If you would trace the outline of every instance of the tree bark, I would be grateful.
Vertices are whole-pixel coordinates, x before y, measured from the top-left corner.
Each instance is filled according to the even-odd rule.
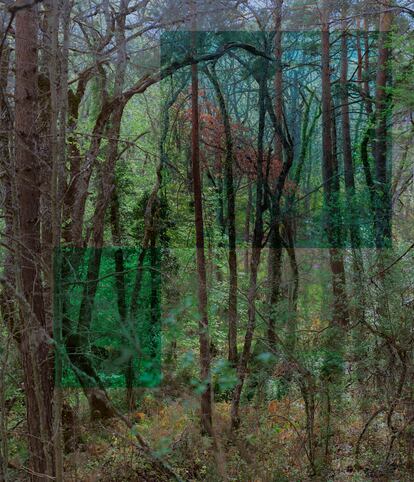
[[[227,202],[227,222],[229,249],[229,261],[228,259],[230,277],[229,288],[228,313],[228,354],[229,362],[235,367],[237,363],[237,299],[238,283],[237,264],[236,241],[235,210],[235,194],[233,178],[233,164],[234,160],[233,141],[229,116],[226,103],[219,83],[213,67],[213,72],[207,71],[207,74],[214,88],[218,102],[221,116],[224,126],[226,151],[225,154],[225,182]]]
[[[268,340],[270,349],[274,349],[276,342],[275,328],[276,320],[276,307],[278,303],[280,295],[280,287],[282,268],[282,241],[280,233],[280,197],[277,192],[279,179],[276,179],[272,187],[271,209],[271,232],[269,240],[268,271],[269,299],[270,311],[268,325]],[[275,107],[274,109],[276,121],[279,126],[283,126],[283,93],[282,50],[282,14],[283,0],[276,0],[275,15],[275,43],[274,47],[276,62],[276,70],[274,82],[275,90]],[[276,132],[275,139],[275,161],[281,164],[283,161],[283,156],[282,141],[280,133]]]
[[[354,167],[352,149],[350,124],[349,105],[348,78],[348,35],[346,21],[343,19],[341,43],[341,77],[340,81],[341,93],[341,107],[342,129],[343,154],[344,168],[345,184],[348,207],[349,211],[348,215],[351,244],[353,248],[358,248],[360,244],[360,240],[359,229],[356,218],[355,201],[355,190]],[[346,18],[346,11],[343,11],[343,17]]]
[[[369,117],[372,113],[372,105],[370,95],[370,84],[369,86],[370,79],[370,63],[369,32],[369,28],[367,19],[365,16],[364,21],[364,72],[364,81],[363,88],[365,100],[366,110]]]
[[[191,152],[192,164],[192,183],[194,199],[195,222],[196,238],[196,249],[198,284],[198,298],[200,319],[199,324],[200,364],[200,370],[201,382],[203,385],[203,392],[201,395],[201,423],[202,431],[211,436],[213,435],[212,422],[212,392],[210,376],[210,348],[207,305],[208,303],[207,293],[206,264],[204,246],[204,230],[202,196],[199,151],[199,110],[198,97],[199,93],[198,78],[198,65],[193,64],[191,68],[191,90],[192,106],[191,110],[192,126]],[[191,33],[192,48],[195,53],[197,49],[197,34],[195,30]]]
[[[247,200],[246,213],[244,233],[245,250],[244,257],[244,270],[247,274],[249,267],[249,254],[250,232],[251,219],[252,203],[252,183],[249,177],[248,180],[248,191]]]
[[[232,429],[237,429],[240,424],[239,410],[242,390],[247,373],[247,369],[251,353],[251,348],[256,322],[257,279],[262,249],[263,235],[263,203],[264,187],[263,170],[264,148],[264,136],[266,112],[266,86],[268,66],[267,61],[259,79],[259,125],[258,134],[257,167],[256,202],[255,213],[255,223],[252,244],[252,249],[250,267],[250,276],[248,293],[247,297],[248,305],[248,321],[243,348],[238,365],[238,382],[233,393],[231,409],[231,425]]]
[[[38,158],[37,114],[38,104],[38,49],[37,43],[38,29],[38,15],[36,5],[16,11],[16,53],[15,128],[16,184],[18,196],[18,226],[20,237],[20,254],[17,258],[17,289],[24,295],[25,306],[20,306],[22,329],[19,346],[22,358],[26,400],[27,420],[29,435],[30,465],[33,472],[39,475],[31,475],[32,480],[47,480],[47,476],[54,476],[52,407],[53,389],[53,365],[48,338],[51,334],[47,325],[43,298],[41,274],[40,213],[40,175],[41,169]]]
[[[330,54],[329,9],[328,2],[324,0],[321,13],[322,27],[321,33],[322,61],[322,130],[323,170],[324,193],[326,212],[326,230],[329,247],[329,256],[332,275],[333,305],[333,323],[343,326],[347,324],[348,315],[345,274],[342,252],[338,249],[341,245],[341,235],[337,218],[339,213],[339,198],[337,165],[334,154],[332,131],[333,131],[331,82],[330,75]]]
[[[380,13],[378,65],[376,80],[376,96],[375,100],[376,112],[375,149],[374,158],[375,156],[376,190],[376,246],[379,248],[388,246],[391,240],[391,210],[390,187],[390,180],[388,156],[388,130],[389,114],[388,109],[389,105],[388,94],[386,90],[389,82],[389,68],[388,63],[391,57],[391,49],[389,45],[390,39],[390,32],[392,21],[392,14],[390,11],[390,2],[386,1],[384,5],[384,11]]]

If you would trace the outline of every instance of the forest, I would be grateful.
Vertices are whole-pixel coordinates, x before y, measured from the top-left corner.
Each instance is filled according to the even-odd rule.
[[[175,481],[296,482],[355,481],[411,482],[414,472],[414,1],[400,0],[0,0],[0,481],[67,482]]]

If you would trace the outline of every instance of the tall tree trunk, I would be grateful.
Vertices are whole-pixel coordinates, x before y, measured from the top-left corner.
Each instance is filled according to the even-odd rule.
[[[0,163],[3,173],[1,177],[1,185],[4,195],[3,213],[5,226],[2,241],[6,247],[13,235],[13,218],[12,177],[12,168],[10,156],[11,134],[13,130],[10,107],[7,101],[6,95],[8,83],[8,74],[10,66],[10,56],[11,50],[6,39],[5,40],[0,60]],[[2,362],[0,386],[0,402],[1,406],[0,425],[1,436],[0,459],[0,480],[8,482],[9,444],[7,433],[7,424],[8,420],[5,405],[6,388],[5,383],[8,363],[7,348],[4,348],[4,355],[2,355]],[[0,295],[0,306],[2,319],[10,334],[18,341],[15,311],[15,297],[13,291],[3,283]],[[12,252],[6,251],[3,267],[3,276],[9,286],[13,286],[15,282]],[[4,344],[8,344],[8,338],[6,333],[1,339]],[[0,37],[4,35],[3,29],[0,28]]]
[[[299,290],[299,269],[296,256],[295,243],[295,209],[296,191],[288,195],[286,212],[290,213],[288,219],[284,221],[287,241],[286,250],[288,254],[291,268],[292,277],[289,301],[289,310],[290,316],[289,325],[287,328],[287,347],[292,354],[296,343],[297,313],[297,309]],[[303,115],[301,126],[301,136],[300,149],[296,169],[293,177],[293,181],[296,186],[299,186],[305,162],[308,157],[309,153],[310,142],[320,116],[320,110],[316,113],[310,122],[311,109],[315,95],[314,90],[310,95],[309,99],[305,102],[306,106]]]
[[[387,88],[389,80],[389,68],[388,64],[391,58],[390,37],[390,32],[392,21],[392,14],[390,11],[390,1],[388,0],[384,4],[384,10],[380,15],[378,64],[376,82],[376,94],[375,103],[376,109],[375,152],[376,194],[376,246],[380,248],[389,245],[391,238],[391,210],[390,187],[390,178],[388,158],[388,130],[389,114],[388,110],[389,106]]]
[[[239,410],[242,390],[247,373],[247,369],[251,353],[251,348],[256,322],[257,279],[261,256],[263,237],[263,201],[264,187],[263,170],[264,148],[264,138],[266,107],[266,88],[268,65],[266,62],[259,81],[259,126],[258,135],[257,168],[256,203],[255,214],[255,223],[252,244],[252,249],[250,267],[250,276],[248,294],[248,321],[243,348],[238,365],[238,382],[233,393],[231,409],[231,427],[236,430],[240,424]]]
[[[341,91],[341,107],[342,129],[343,157],[346,194],[349,213],[349,225],[351,244],[353,248],[358,248],[360,244],[360,238],[358,224],[356,219],[355,200],[355,189],[354,168],[352,150],[350,122],[349,107],[348,76],[348,35],[346,21],[343,19],[341,43],[341,77],[340,81]],[[346,11],[343,11],[343,17],[346,18]]]
[[[221,115],[224,126],[226,151],[225,156],[225,182],[227,202],[227,220],[229,251],[229,270],[230,276],[228,310],[228,354],[229,362],[236,367],[237,359],[237,296],[238,286],[236,240],[235,211],[235,193],[233,179],[233,164],[234,158],[233,145],[233,141],[229,116],[225,100],[216,74],[213,67],[212,72],[208,71],[206,72],[213,85],[219,105]]]
[[[362,280],[363,261],[359,249],[361,245],[361,239],[357,216],[357,210],[355,196],[355,182],[353,156],[352,151],[349,104],[348,73],[348,33],[345,19],[347,12],[344,8],[343,13],[341,45],[341,77],[340,81],[341,91],[341,109],[342,131],[343,157],[346,195],[348,210],[347,218],[349,225],[349,230],[351,245],[353,256],[353,280],[354,282],[353,295],[357,302],[354,306],[355,321],[360,320],[363,313],[364,298],[363,295],[364,288]],[[362,83],[362,61],[359,40],[359,32],[357,32],[358,46],[358,73],[359,79]]]
[[[332,277],[333,303],[333,320],[335,324],[345,326],[348,319],[348,313],[344,264],[342,254],[338,248],[341,246],[341,237],[338,220],[339,208],[339,199],[337,163],[335,159],[332,132],[333,132],[331,83],[330,74],[330,51],[329,12],[328,2],[323,0],[321,40],[322,46],[322,105],[323,171],[324,193],[326,212],[326,230],[329,247],[329,254]]]
[[[280,233],[280,197],[277,192],[277,185],[279,180],[275,179],[272,189],[271,210],[271,232],[269,242],[268,271],[269,299],[270,311],[268,325],[268,341],[271,349],[274,349],[276,342],[275,328],[276,320],[276,307],[279,301],[282,266],[282,241]],[[275,106],[274,110],[277,124],[283,126],[283,93],[282,50],[282,14],[283,0],[276,0],[275,13],[275,43],[274,47],[276,62],[276,70],[274,82],[275,90]],[[283,158],[282,140],[280,134],[276,131],[275,142],[275,151],[274,156],[276,162],[282,164]]]
[[[191,112],[192,124],[192,148],[191,152],[192,164],[192,183],[194,198],[195,224],[196,236],[196,248],[198,283],[198,292],[199,312],[200,316],[199,323],[200,365],[200,371],[201,381],[204,387],[201,396],[201,423],[202,431],[211,436],[213,435],[212,422],[212,392],[210,376],[210,351],[209,330],[208,326],[206,264],[204,246],[204,230],[202,196],[199,151],[199,108],[198,97],[199,93],[198,78],[198,64],[193,64],[191,68],[191,86],[192,108]],[[192,49],[196,54],[197,46],[197,34],[195,30],[191,33]]]
[[[340,378],[340,365],[335,362],[336,358],[332,358],[331,352],[336,357],[340,357],[342,352],[344,329],[349,320],[343,256],[341,250],[342,246],[340,221],[341,215],[339,201],[339,189],[338,166],[336,154],[336,124],[333,117],[333,109],[334,105],[331,90],[330,67],[330,34],[329,29],[330,13],[329,0],[324,0],[321,12],[322,28],[321,32],[322,80],[322,132],[324,199],[325,207],[325,228],[329,249],[329,260],[332,278],[333,305],[332,324],[327,341],[329,353],[325,359],[326,369],[324,377],[323,405],[324,459],[324,464],[328,465],[330,461],[331,438],[333,433],[331,413],[332,409],[332,398],[333,388]]]
[[[40,231],[40,177],[41,167],[38,160],[37,146],[38,72],[38,49],[37,45],[38,27],[38,14],[36,6],[21,8],[16,14],[16,60],[15,127],[16,184],[18,196],[18,224],[20,244],[16,279],[17,288],[23,295],[26,303],[20,307],[22,330],[20,346],[24,376],[31,470],[38,475],[31,475],[32,480],[48,480],[47,476],[54,476],[52,407],[53,387],[53,365],[48,338],[51,334],[47,325],[43,298],[40,259],[41,259]]]
[[[61,241],[61,205],[63,190],[64,169],[66,158],[65,154],[66,132],[66,102],[68,87],[67,81],[68,57],[68,33],[71,8],[67,1],[53,2],[49,0],[46,3],[48,34],[48,40],[44,47],[48,64],[48,83],[51,91],[46,94],[50,95],[49,138],[45,141],[49,143],[50,159],[44,161],[44,165],[50,165],[50,172],[44,168],[44,176],[43,203],[46,207],[49,215],[42,214],[42,218],[47,219],[42,228],[43,231],[49,227],[50,233],[49,237],[42,236],[42,249],[45,254],[45,258],[47,269],[47,283],[45,283],[44,294],[46,303],[47,324],[52,326],[55,309],[58,305],[57,292],[58,288],[55,284],[55,257]],[[53,405],[54,431],[54,446],[56,477],[57,482],[63,482],[64,475],[63,458],[63,445],[62,418],[63,394],[60,382],[62,375],[62,368],[60,356],[55,356],[55,385]],[[61,331],[55,330],[54,337],[57,346],[62,347]],[[63,33],[63,44],[61,49],[59,43],[60,19],[62,19]],[[51,244],[43,245],[45,237]]]

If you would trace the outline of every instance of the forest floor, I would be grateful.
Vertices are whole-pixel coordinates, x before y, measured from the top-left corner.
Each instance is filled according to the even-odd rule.
[[[79,482],[166,481],[170,479],[155,468],[152,462],[145,460],[137,449],[135,429],[149,442],[155,454],[168,462],[180,478],[189,481],[220,481],[226,476],[228,481],[247,482],[364,481],[409,482],[414,480],[414,475],[403,471],[398,461],[387,465],[387,470],[381,469],[386,446],[385,428],[380,420],[364,436],[358,466],[356,462],[355,446],[364,424],[357,410],[348,414],[348,421],[335,427],[335,435],[331,444],[330,470],[321,476],[311,476],[306,451],[306,442],[303,416],[304,408],[299,400],[285,399],[243,409],[241,427],[235,434],[230,432],[230,403],[218,402],[215,406],[215,427],[219,449],[214,449],[210,438],[201,436],[198,427],[198,405],[195,397],[190,397],[178,401],[168,400],[162,402],[150,396],[145,396],[140,404],[140,411],[127,415],[137,423],[132,431],[120,420],[113,419],[103,422],[89,421],[87,406],[81,406],[73,435],[77,441],[65,457],[65,482]]]

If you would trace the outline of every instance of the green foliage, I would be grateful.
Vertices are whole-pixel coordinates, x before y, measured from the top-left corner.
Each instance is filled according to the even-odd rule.
[[[135,373],[133,383],[137,386],[157,386],[160,380],[160,355],[161,351],[159,298],[160,294],[160,281],[158,264],[159,250],[155,248],[149,250],[145,255],[142,266],[137,265],[141,249],[121,248],[124,269],[123,276],[124,284],[119,286],[120,278],[116,268],[115,255],[120,252],[118,248],[102,248],[99,254],[99,261],[96,261],[97,249],[77,249],[57,250],[55,254],[56,278],[57,279],[55,300],[57,308],[55,323],[55,333],[61,332],[63,336],[60,351],[62,356],[60,360],[63,364],[63,379],[56,382],[65,387],[79,386],[79,375],[88,375],[88,384],[112,387],[125,387],[127,366],[130,362]],[[136,276],[141,271],[141,289],[137,295],[134,291]],[[90,281],[90,272],[97,269],[98,282]],[[120,309],[120,302],[122,296],[127,309],[123,315]],[[133,300],[137,302],[137,316],[131,312]]]

